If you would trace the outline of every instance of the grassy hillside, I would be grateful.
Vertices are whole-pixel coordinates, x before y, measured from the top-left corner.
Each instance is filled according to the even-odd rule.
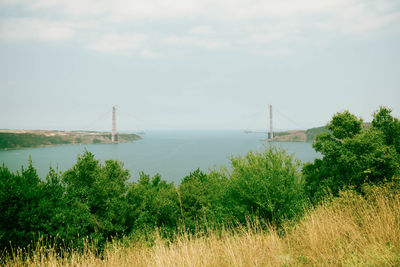
[[[306,138],[307,142],[311,142],[315,140],[317,135],[324,132],[329,132],[329,130],[324,126],[320,126],[322,127],[317,127],[306,130],[305,135],[306,133]]]
[[[317,135],[323,132],[329,132],[329,130],[327,130],[325,126],[321,126],[321,127],[312,128],[304,131],[305,130],[291,130],[283,132],[275,132],[274,135],[274,141],[285,142],[313,142],[316,138]]]
[[[282,132],[278,132],[274,133],[274,141],[291,142],[311,142],[315,141],[317,135],[321,133],[325,132],[329,133],[330,131],[325,127],[327,126],[320,126],[322,127],[317,127],[306,130],[307,131],[301,130],[294,130]],[[371,127],[371,123],[363,123],[362,126],[364,128],[369,128]]]
[[[278,232],[270,227],[264,230],[256,223],[246,229],[240,229],[216,231],[210,230],[206,233],[195,236],[187,234],[178,234],[177,238],[171,242],[161,238],[157,233],[146,240],[132,242],[126,237],[124,241],[108,243],[103,255],[88,244],[83,251],[73,250],[63,251],[65,257],[60,257],[60,253],[43,244],[39,244],[28,257],[24,258],[21,250],[14,252],[14,257],[5,257],[4,266],[160,266],[400,266],[400,196],[399,185],[393,183],[380,186],[369,187],[363,196],[351,191],[343,191],[341,196],[330,201],[326,201],[308,212],[300,221],[286,224],[283,231]]]
[[[307,141],[305,133],[305,131],[301,130],[290,130],[290,131],[274,133],[274,141],[287,142],[305,142]]]

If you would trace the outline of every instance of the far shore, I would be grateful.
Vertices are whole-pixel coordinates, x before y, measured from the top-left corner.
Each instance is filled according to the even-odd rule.
[[[0,150],[4,150],[26,148],[33,148],[75,144],[112,144],[111,136],[111,132],[81,131],[82,130],[74,131],[48,130],[24,130],[20,129],[16,130],[6,129],[8,130],[0,130]],[[116,142],[121,143],[130,142],[142,139],[142,137],[136,134],[128,134],[122,133],[116,135]]]

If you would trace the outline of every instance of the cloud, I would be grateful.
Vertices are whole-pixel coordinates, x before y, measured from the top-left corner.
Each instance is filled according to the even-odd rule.
[[[116,53],[122,52],[127,53],[133,53],[133,51],[137,50],[141,47],[143,43],[148,37],[146,34],[128,34],[124,35],[115,33],[110,33],[102,36],[88,44],[88,48],[99,52]]]
[[[7,0],[2,4],[7,5],[16,5],[23,6],[27,9],[33,11],[38,10],[57,11],[58,14],[63,13],[68,16],[91,16],[106,15],[117,20],[134,20],[143,19],[147,20],[164,19],[212,18],[217,19],[249,19],[270,17],[289,17],[294,16],[336,12],[344,8],[357,5],[358,1],[354,0],[339,0],[331,1],[309,0],[304,1],[292,0],[281,1],[279,0],[221,0],[217,1],[205,0],[202,1],[194,0],[87,0]],[[376,6],[378,2],[394,2],[389,0],[373,0],[371,5]],[[390,5],[378,4],[384,8]]]
[[[86,19],[93,16],[122,22],[142,20],[149,21],[170,19],[179,20],[199,19],[204,20],[232,20],[277,19],[285,20],[302,17],[317,16],[330,17],[334,19],[339,17],[345,13],[353,13],[362,17],[368,17],[368,13],[376,14],[378,16],[387,14],[400,7],[398,0],[371,0],[367,1],[349,0],[333,0],[329,1],[313,0],[306,0],[302,1],[294,0],[221,0],[217,1],[205,0],[201,1],[195,0],[81,0],[3,0],[3,5],[8,6],[22,6],[26,10],[43,14],[42,11],[48,11],[48,14],[63,14],[67,17],[80,17]]]
[[[295,52],[294,50],[286,48],[280,48],[278,49],[273,49],[255,50],[251,51],[251,54],[265,56],[288,56],[294,54]]]
[[[211,35],[216,33],[212,26],[205,25],[201,25],[190,29],[189,32],[190,34],[201,35]]]
[[[361,5],[357,7],[350,7],[336,15],[334,18],[328,18],[320,21],[315,24],[315,28],[320,30],[323,32],[334,33],[338,35],[342,34],[351,35],[369,35],[379,31],[387,26],[392,25],[398,25],[400,22],[400,11],[392,12],[377,13],[371,10],[367,9],[367,6]]]
[[[291,53],[277,52],[276,47],[292,47],[291,54],[296,45],[307,43],[312,44],[332,38],[359,38],[374,38],[383,32],[398,32],[400,20],[400,3],[396,0],[371,0],[367,1],[351,0],[334,0],[330,1],[312,0],[222,0],[216,1],[202,0],[54,0],[3,0],[0,4],[0,8],[18,10],[11,16],[0,18],[0,41],[39,41],[48,42],[75,41],[85,47],[103,53],[116,53],[133,54],[150,58],[159,57],[161,52],[172,49],[188,48],[213,50],[220,49],[231,49],[248,53],[261,50],[266,55]]]
[[[108,33],[100,36],[95,36],[91,41],[87,43],[87,48],[98,52],[105,53],[128,56],[137,56],[148,59],[154,59],[162,57],[162,55],[150,48],[151,39],[149,35],[141,33],[131,34],[112,33]]]
[[[184,36],[170,35],[165,39],[165,43],[169,45],[178,46],[192,46],[205,48],[210,49],[218,49],[227,48],[228,46],[227,42],[221,40],[215,39],[197,37],[189,36]]]
[[[158,53],[154,51],[148,49],[144,49],[140,51],[139,55],[143,58],[152,59],[156,59],[161,57],[163,56]]]
[[[40,19],[32,18],[11,18],[0,22],[0,39],[8,41],[48,41],[52,42],[59,41],[64,41],[73,38],[76,32],[75,31],[73,23],[65,22],[58,22]]]

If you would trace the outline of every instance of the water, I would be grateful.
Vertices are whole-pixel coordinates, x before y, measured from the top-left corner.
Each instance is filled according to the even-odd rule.
[[[212,167],[229,166],[229,156],[244,155],[250,150],[261,150],[264,144],[277,146],[285,149],[303,162],[311,161],[320,156],[313,149],[310,143],[285,142],[264,142],[265,134],[259,133],[246,134],[242,131],[154,131],[143,134],[143,140],[127,143],[113,144],[67,145],[40,148],[0,151],[0,163],[3,163],[13,171],[19,170],[22,165],[26,166],[30,155],[39,175],[44,178],[48,171],[50,166],[59,170],[64,171],[72,167],[76,162],[78,155],[83,153],[85,149],[95,154],[95,157],[103,162],[108,159],[120,160],[131,173],[131,181],[136,181],[140,171],[153,175],[157,173],[161,174],[163,179],[178,184],[185,175],[198,168],[206,172]]]

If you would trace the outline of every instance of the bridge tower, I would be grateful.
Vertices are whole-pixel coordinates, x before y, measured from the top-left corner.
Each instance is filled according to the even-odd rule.
[[[112,132],[111,139],[112,143],[115,143],[116,141],[115,137],[116,135],[116,108],[114,105],[112,108]]]
[[[272,109],[272,105],[269,105],[269,109],[270,121],[270,126],[269,139],[273,139],[274,135],[273,137],[273,120]]]

